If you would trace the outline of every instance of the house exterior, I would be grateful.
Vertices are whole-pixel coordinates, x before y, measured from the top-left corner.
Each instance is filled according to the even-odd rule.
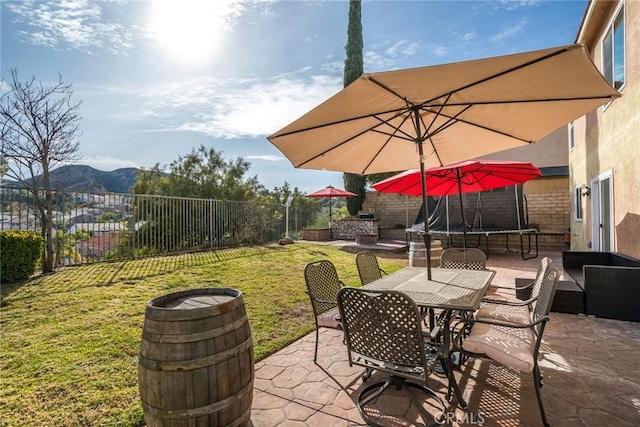
[[[99,260],[103,260],[105,255],[109,252],[115,250],[120,241],[120,237],[119,233],[108,233],[106,234],[98,235],[88,240],[79,242],[76,246],[77,251],[84,259],[90,259],[95,261]]]
[[[640,2],[627,0],[604,1],[600,0],[590,0],[587,5],[576,41],[585,44],[598,68],[609,82],[621,92],[622,97],[592,112],[570,124],[568,133],[569,141],[569,179],[572,192],[571,203],[571,250],[613,251],[640,258]]]

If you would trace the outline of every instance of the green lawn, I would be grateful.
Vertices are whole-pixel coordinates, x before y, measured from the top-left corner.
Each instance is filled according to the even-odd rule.
[[[335,264],[341,279],[348,285],[359,285],[354,255],[329,246],[297,242],[292,245],[276,245],[113,263],[104,263],[78,267],[39,277],[19,286],[2,286],[0,361],[0,426],[133,426],[143,425],[137,382],[137,361],[146,304],[152,298],[179,290],[202,287],[231,287],[242,291],[252,331],[256,360],[260,360],[314,329],[311,308],[305,291],[303,268],[306,263],[327,258]],[[407,264],[403,260],[380,258],[381,267],[390,273]]]

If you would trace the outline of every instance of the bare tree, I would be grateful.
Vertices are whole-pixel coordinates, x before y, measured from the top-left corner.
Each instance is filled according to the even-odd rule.
[[[0,97],[1,154],[8,160],[8,171],[7,176],[18,181],[32,193],[42,226],[42,234],[45,240],[42,267],[43,272],[52,272],[54,265],[54,241],[52,214],[52,190],[50,184],[50,171],[59,164],[80,159],[78,137],[80,136],[79,125],[81,118],[79,112],[81,102],[72,102],[73,91],[71,84],[64,83],[60,74],[56,83],[50,86],[44,85],[34,77],[23,82],[19,81],[17,69],[11,68],[9,82],[3,82]]]

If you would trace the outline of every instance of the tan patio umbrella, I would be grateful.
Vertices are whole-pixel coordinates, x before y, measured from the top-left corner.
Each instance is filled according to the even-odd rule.
[[[436,167],[535,142],[569,122],[620,96],[608,83],[594,65],[585,47],[581,44],[490,58],[434,66],[365,74],[335,95],[268,138],[297,168],[319,169],[364,174],[399,171],[415,168]],[[425,226],[428,271],[430,276],[430,235]],[[423,202],[426,207],[427,188],[423,180],[422,187]]]

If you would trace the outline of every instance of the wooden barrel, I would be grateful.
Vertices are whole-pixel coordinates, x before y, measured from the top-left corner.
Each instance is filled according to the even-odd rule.
[[[409,249],[409,266],[414,267],[427,267],[427,260],[426,247],[424,242],[416,241],[411,241]]]
[[[247,426],[250,421],[254,376],[254,359],[251,333],[241,292],[234,289],[219,289],[207,288],[189,290],[165,295],[150,301],[146,307],[138,367],[139,390],[146,422],[149,427],[160,426]]]

